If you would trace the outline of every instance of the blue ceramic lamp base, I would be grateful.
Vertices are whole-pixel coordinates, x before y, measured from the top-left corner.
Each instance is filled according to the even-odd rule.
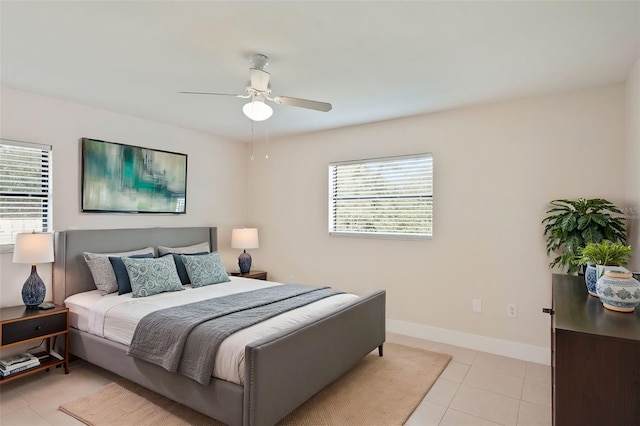
[[[46,293],[46,288],[44,283],[37,273],[36,266],[32,264],[31,273],[25,282],[22,289],[22,299],[27,308],[34,309],[44,301]]]
[[[244,274],[249,273],[251,267],[252,261],[252,259],[249,253],[246,253],[246,249],[239,257],[238,259],[238,263],[240,271],[240,273]]]

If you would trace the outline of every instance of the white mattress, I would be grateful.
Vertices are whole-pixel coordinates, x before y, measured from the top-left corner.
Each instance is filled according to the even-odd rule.
[[[98,290],[73,295],[65,300],[65,305],[69,308],[71,327],[129,346],[135,329],[140,319],[150,313],[157,310],[216,297],[279,285],[279,283],[230,276],[230,282],[196,288],[186,285],[184,291],[163,293],[143,298],[132,298],[132,294],[118,295],[114,293],[103,296]],[[244,353],[246,344],[266,336],[289,328],[356,300],[358,296],[351,294],[342,294],[319,300],[311,304],[284,313],[258,324],[236,332],[223,341],[215,357],[213,376],[225,380],[242,385],[244,381]]]

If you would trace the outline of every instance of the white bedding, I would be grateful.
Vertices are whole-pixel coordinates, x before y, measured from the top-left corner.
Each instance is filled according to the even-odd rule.
[[[135,328],[142,317],[157,310],[216,297],[279,285],[279,283],[230,276],[230,282],[207,286],[194,289],[187,285],[184,291],[163,293],[143,298],[132,298],[131,293],[120,295],[114,293],[103,296],[98,290],[73,295],[65,300],[65,305],[69,308],[71,326],[81,330],[128,346],[131,341]],[[244,352],[246,344],[263,337],[294,326],[356,300],[358,296],[351,294],[342,294],[326,298],[300,308],[295,309],[235,333],[223,341],[216,355],[213,376],[242,385],[244,381]]]

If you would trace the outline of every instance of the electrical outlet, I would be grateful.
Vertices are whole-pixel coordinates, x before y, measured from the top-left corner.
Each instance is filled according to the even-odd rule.
[[[482,304],[480,299],[472,299],[472,312],[481,312],[482,310]]]
[[[517,316],[517,305],[515,304],[508,304],[507,307],[507,316],[510,317],[516,318]]]

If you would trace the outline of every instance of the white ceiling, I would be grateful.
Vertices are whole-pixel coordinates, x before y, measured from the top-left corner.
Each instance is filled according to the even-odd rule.
[[[268,54],[273,94],[331,102],[334,109],[327,113],[273,104],[274,114],[268,121],[269,137],[274,138],[425,113],[462,106],[625,81],[640,52],[640,1],[570,2],[383,2],[363,1],[341,2],[217,2],[141,1],[129,2],[55,1],[1,1],[1,85],[130,115],[206,132],[233,140],[251,140],[251,124],[241,111],[244,99],[177,94],[181,91],[244,93],[248,78],[249,58],[255,52]],[[265,124],[256,124],[261,132]]]

